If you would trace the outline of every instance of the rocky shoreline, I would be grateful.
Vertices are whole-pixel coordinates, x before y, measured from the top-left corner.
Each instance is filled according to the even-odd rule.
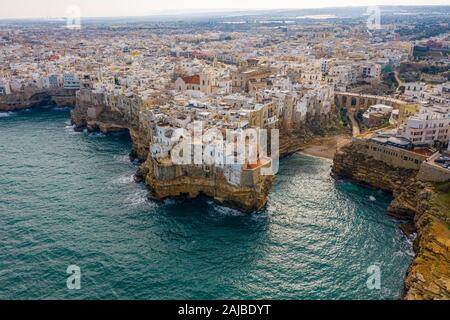
[[[0,97],[0,112],[5,112],[18,111],[37,107],[50,106],[62,107],[66,106],[70,106],[74,107],[76,103],[76,90],[62,89],[54,89],[50,90],[43,90],[39,91],[35,90],[27,90],[20,92],[10,94]]]
[[[388,210],[391,215],[405,221],[411,221],[417,235],[414,245],[416,256],[406,275],[403,299],[412,300],[450,299],[450,205],[448,201],[448,195],[450,191],[449,183],[432,183],[420,180],[417,176],[417,170],[396,168],[374,158],[361,151],[355,143],[351,143],[336,154],[332,171],[335,177],[349,180],[392,193],[394,200]]]

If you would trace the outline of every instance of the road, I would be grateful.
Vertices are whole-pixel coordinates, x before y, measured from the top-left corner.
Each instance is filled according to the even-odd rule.
[[[359,124],[355,117],[355,116],[354,112],[350,112],[349,111],[348,116],[352,124],[352,135],[355,137],[359,135],[360,135],[361,132]]]
[[[400,93],[400,89],[403,85],[403,83],[400,79],[398,75],[398,72],[396,71],[394,71],[394,75],[396,82],[397,80],[398,85],[397,89],[397,93]]]

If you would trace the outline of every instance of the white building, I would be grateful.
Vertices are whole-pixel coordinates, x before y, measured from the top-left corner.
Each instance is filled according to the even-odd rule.
[[[18,92],[22,90],[24,85],[23,86],[23,81],[19,79],[12,79],[10,83],[10,87],[11,91],[16,92]]]
[[[49,77],[43,77],[41,80],[41,81],[43,88],[47,89],[50,88],[50,84]]]
[[[301,75],[302,83],[314,83],[322,80],[322,73],[318,70],[310,69],[306,69],[301,72]]]
[[[153,158],[157,159],[162,158],[166,158],[168,157],[173,144],[172,140],[172,136],[174,131],[174,128],[170,126],[156,126],[155,133],[153,140],[154,143],[151,146],[150,151]]]
[[[422,93],[425,89],[427,84],[418,82],[413,82],[411,83],[406,83],[404,84],[405,90],[404,95],[407,96],[415,98],[417,98],[421,97]]]
[[[414,145],[426,145],[431,146],[437,143],[445,144],[449,142],[450,136],[450,106],[445,106],[433,105],[425,106],[423,105],[417,115],[409,118],[407,123],[399,127],[398,134],[402,137],[409,139]]]
[[[365,63],[360,66],[360,75],[363,77],[368,77],[378,79],[381,77],[381,67],[379,64],[375,63]]]
[[[59,81],[59,79],[57,75],[50,75],[48,78],[49,86],[52,88],[56,88],[60,86]]]
[[[183,77],[179,77],[175,82],[175,86],[176,90],[183,92],[188,91],[186,90],[200,91],[205,94],[212,94],[212,87],[214,83],[215,83],[210,75],[206,73],[201,73],[198,75]]]
[[[227,95],[232,93],[232,81],[229,79],[225,79],[227,78],[223,79],[217,80],[217,93],[220,94],[225,94]]]
[[[10,87],[9,82],[5,81],[0,81],[0,96],[2,95],[6,95],[11,93],[11,91]]]
[[[369,127],[377,126],[381,125],[386,121],[391,121],[391,115],[394,109],[393,107],[381,104],[377,104],[377,105],[370,106],[367,110],[362,116],[362,120],[365,125]]]
[[[77,76],[73,74],[67,73],[65,74],[64,75],[63,81],[64,83],[64,89],[80,89],[80,82]]]
[[[338,66],[334,66],[330,68],[328,75],[326,78],[328,84],[334,84],[335,88],[347,87],[348,86],[356,83],[358,75],[358,70],[350,65],[340,65]]]
[[[329,70],[330,66],[330,60],[324,59],[326,60],[321,60],[320,65],[320,67],[322,74],[327,74]]]
[[[393,107],[381,104],[377,104],[377,105],[370,106],[367,110],[363,115],[363,117],[365,117],[369,118],[370,114],[375,113],[386,115],[388,115],[393,111]]]

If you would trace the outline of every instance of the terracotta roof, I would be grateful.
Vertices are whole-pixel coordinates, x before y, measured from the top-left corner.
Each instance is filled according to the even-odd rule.
[[[248,169],[252,169],[252,170],[257,168],[262,165],[261,164],[260,160],[257,160],[257,163],[252,164],[248,163],[247,166]]]
[[[430,156],[433,155],[433,151],[429,150],[431,149],[426,148],[424,149],[416,149],[412,150],[414,153],[426,156]]]
[[[195,76],[190,76],[182,77],[183,81],[187,84],[191,84],[200,85],[200,76],[198,75],[193,75]]]

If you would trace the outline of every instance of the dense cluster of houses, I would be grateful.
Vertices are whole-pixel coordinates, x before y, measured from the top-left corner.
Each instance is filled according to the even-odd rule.
[[[88,91],[108,97],[120,97],[140,102],[139,108],[158,122],[152,153],[159,158],[167,156],[170,148],[168,137],[176,127],[188,128],[195,121],[201,121],[205,128],[228,129],[252,128],[292,130],[307,122],[309,118],[329,115],[334,105],[334,91],[344,92],[360,84],[375,84],[380,82],[383,68],[394,67],[411,57],[413,44],[399,41],[373,41],[360,27],[326,26],[296,26],[289,31],[267,27],[247,32],[217,32],[198,30],[194,33],[185,32],[153,33],[135,31],[131,33],[115,32],[105,29],[80,31],[57,29],[44,33],[39,29],[19,30],[2,30],[1,37],[15,40],[1,42],[0,61],[0,96],[31,88],[38,91],[56,87]],[[422,105],[419,112],[399,127],[397,134],[418,145],[440,143],[447,145],[449,138],[449,83],[433,87],[423,83],[406,83],[403,99]],[[363,118],[368,126],[376,126],[392,116],[393,108],[381,105],[369,106]]]

